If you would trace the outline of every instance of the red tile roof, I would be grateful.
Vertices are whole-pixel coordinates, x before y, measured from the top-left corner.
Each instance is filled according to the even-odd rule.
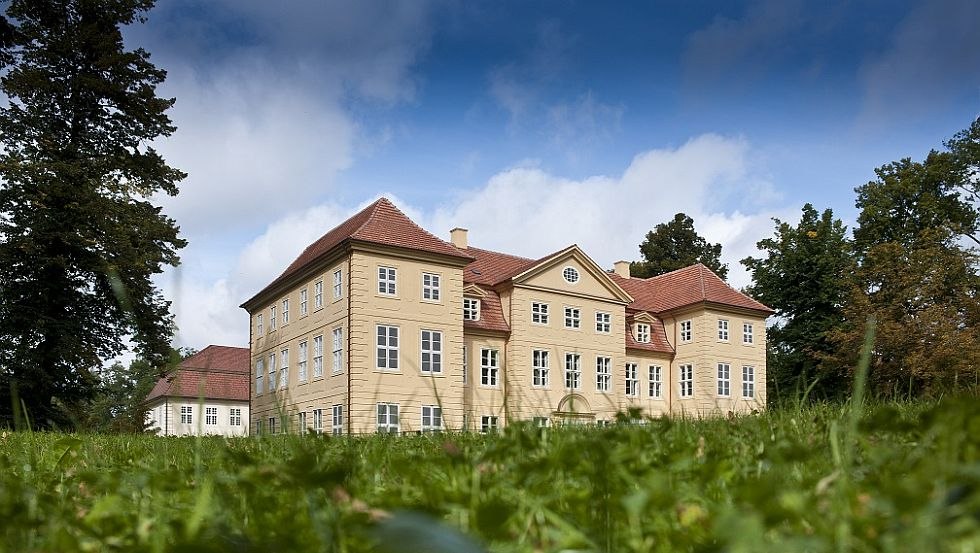
[[[632,324],[632,319],[630,316],[630,324],[627,325],[626,332],[626,349],[637,349],[662,353],[673,354],[675,351],[668,341],[663,323],[659,318],[651,325],[651,334],[649,343],[643,343],[637,342],[631,330]]]
[[[510,332],[510,328],[504,317],[500,297],[496,291],[484,289],[487,295],[481,298],[480,313],[480,318],[476,321],[464,320],[464,330],[488,330],[495,331]]]
[[[476,259],[465,267],[463,277],[465,283],[471,283],[486,286],[493,286],[505,281],[514,276],[521,273],[537,264],[538,260],[531,259],[493,251],[470,247],[465,251]]]
[[[464,259],[473,259],[468,253],[440,239],[419,226],[410,219],[386,198],[382,197],[325,234],[309,246],[286,268],[284,272],[261,291],[243,304],[247,304],[274,288],[305,267],[319,259],[347,240],[354,240],[439,254]]]
[[[697,264],[647,279],[631,278],[627,279],[613,273],[607,273],[636,300],[628,308],[657,313],[705,302],[744,308],[769,313],[773,312],[770,308],[732,288],[703,264]]]
[[[243,348],[211,345],[183,361],[177,369],[161,378],[156,384],[146,399],[147,402],[162,397],[198,398],[249,401],[249,385],[250,365],[248,348]]]

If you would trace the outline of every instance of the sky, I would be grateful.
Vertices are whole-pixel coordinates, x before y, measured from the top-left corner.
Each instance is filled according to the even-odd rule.
[[[751,283],[739,260],[756,253],[755,242],[773,234],[773,217],[795,223],[805,202],[832,211],[850,226],[856,218],[853,189],[874,178],[874,168],[905,157],[920,159],[980,115],[980,7],[975,0],[892,1],[622,2],[543,1],[539,2],[254,0],[160,0],[143,24],[125,29],[127,46],[144,48],[169,77],[157,92],[177,100],[170,113],[179,130],[154,144],[170,164],[189,173],[176,197],[157,197],[190,244],[181,252],[182,265],[159,276],[157,283],[172,302],[178,328],[175,345],[200,349],[209,344],[248,346],[248,315],[238,306],[278,275],[308,244],[380,196],[387,196],[422,227],[447,240],[451,227],[468,227],[470,245],[536,258],[576,243],[604,268],[619,259],[636,260],[645,233],[680,211],[693,217],[697,231],[722,247],[732,286]]]

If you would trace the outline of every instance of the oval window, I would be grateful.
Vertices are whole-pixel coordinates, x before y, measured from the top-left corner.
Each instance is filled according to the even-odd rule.
[[[578,282],[579,278],[579,272],[574,268],[569,266],[563,269],[563,276],[566,281],[572,284]]]

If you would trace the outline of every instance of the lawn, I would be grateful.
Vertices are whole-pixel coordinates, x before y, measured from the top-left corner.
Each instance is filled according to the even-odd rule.
[[[778,409],[761,414],[710,420],[661,419],[601,428],[538,428],[515,424],[499,435],[460,434],[390,437],[271,436],[260,438],[159,438],[147,436],[88,436],[10,431],[0,434],[0,548],[5,551],[433,551],[527,551],[980,551],[980,404],[974,396],[931,402],[872,405],[851,416],[847,404]]]

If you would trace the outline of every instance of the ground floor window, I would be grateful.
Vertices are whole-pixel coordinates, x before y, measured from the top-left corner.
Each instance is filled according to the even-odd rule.
[[[269,434],[276,434],[277,430],[276,425],[276,417],[269,417],[268,420],[268,428]]]
[[[193,406],[180,406],[180,422],[183,424],[193,424]]]
[[[307,412],[298,412],[298,429],[300,434],[305,434],[307,427]]]
[[[332,406],[332,435],[339,435],[343,434],[343,405],[339,404]]]
[[[321,433],[323,430],[323,409],[313,409],[313,430],[318,433]]]
[[[485,415],[481,417],[481,431],[484,433],[493,432],[497,430],[498,426],[498,416]]]
[[[229,411],[229,426],[241,426],[242,422],[242,412],[241,408],[231,408]]]
[[[743,366],[742,371],[742,386],[743,398],[754,398],[755,384],[754,367],[750,366]]]
[[[398,433],[400,429],[399,420],[399,405],[392,403],[377,403],[377,433]]]
[[[638,395],[639,385],[639,380],[637,366],[635,363],[627,363],[625,373],[625,392],[627,396],[634,397]]]
[[[423,405],[421,409],[421,430],[425,432],[438,431],[443,429],[441,407],[429,405]]]
[[[217,407],[205,407],[205,425],[217,425],[218,411]]]

